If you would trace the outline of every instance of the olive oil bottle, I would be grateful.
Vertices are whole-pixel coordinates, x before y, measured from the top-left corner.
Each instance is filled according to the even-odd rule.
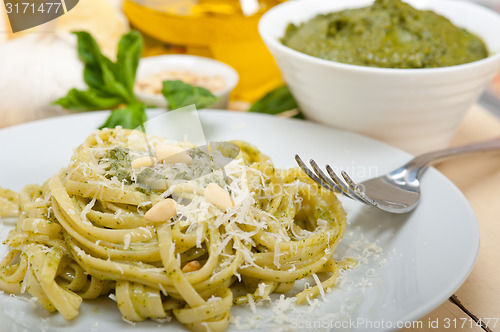
[[[125,0],[124,5],[124,12],[134,28],[142,32],[145,36],[145,56],[174,53],[181,53],[197,55],[214,58],[231,66],[239,73],[240,81],[233,93],[232,98],[238,100],[253,101],[281,83],[281,75],[272,57],[260,37],[258,31],[258,22],[263,13],[280,2],[280,0],[133,0]]]

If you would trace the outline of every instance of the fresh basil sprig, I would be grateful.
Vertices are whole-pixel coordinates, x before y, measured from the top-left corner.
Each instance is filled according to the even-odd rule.
[[[121,126],[128,129],[134,129],[142,125],[147,119],[145,111],[146,107],[144,103],[138,101],[134,92],[134,87],[138,65],[142,54],[143,42],[141,34],[136,31],[132,31],[122,36],[118,44],[116,62],[112,61],[102,54],[96,41],[89,33],[81,31],[75,33],[77,37],[77,46],[78,54],[84,65],[83,77],[88,89],[86,90],[71,89],[66,96],[54,102],[67,109],[77,111],[86,111],[111,109],[112,113],[100,128]],[[171,109],[177,108],[193,104],[198,108],[204,108],[212,106],[217,99],[212,93],[205,89],[189,85],[180,81],[165,81],[162,93],[168,101]]]
[[[144,105],[137,101],[134,92],[134,84],[138,65],[142,52],[143,41],[139,32],[133,31],[126,34],[119,40],[116,63],[104,56],[95,40],[87,31],[75,32],[78,41],[77,46],[78,54],[84,65],[83,79],[88,86],[88,90],[71,89],[66,96],[54,102],[67,109],[78,111],[83,111],[109,109],[113,110],[110,116],[101,127],[114,127],[119,125],[125,128],[133,129],[141,125],[146,118]]]

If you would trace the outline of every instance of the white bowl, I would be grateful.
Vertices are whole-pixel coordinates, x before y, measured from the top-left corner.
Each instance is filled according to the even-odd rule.
[[[216,60],[199,56],[187,55],[164,55],[147,57],[140,60],[137,72],[137,81],[143,78],[166,70],[181,71],[185,71],[196,74],[207,76],[213,76],[217,75],[222,77],[226,84],[224,88],[214,93],[220,99],[210,108],[219,109],[227,109],[230,94],[238,82],[239,77],[237,73],[233,68],[226,64]],[[168,102],[162,94],[154,94],[141,91],[135,88],[135,94],[140,101],[144,102],[149,106],[164,107],[168,107]]]
[[[318,14],[371,5],[374,0],[298,0],[284,3],[273,8],[263,15],[259,24],[259,32],[276,61],[285,80],[307,118],[319,122],[364,134],[387,142],[415,154],[447,146],[467,110],[479,97],[500,67],[500,16],[494,12],[473,3],[455,0],[411,0],[405,1],[418,9],[430,9],[448,18],[456,25],[467,29],[484,39],[491,55],[485,59],[466,64],[447,67],[423,69],[398,69],[367,67],[340,63],[321,59],[296,51],[283,45],[280,41],[289,23],[295,24],[309,20]]]

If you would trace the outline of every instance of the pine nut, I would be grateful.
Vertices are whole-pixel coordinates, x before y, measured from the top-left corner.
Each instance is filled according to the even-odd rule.
[[[149,156],[143,156],[145,157],[140,157],[136,159],[134,159],[131,163],[131,167],[135,169],[136,169],[144,167],[148,167],[153,166],[156,162],[156,158]]]
[[[164,222],[170,219],[175,216],[177,212],[176,209],[177,204],[176,201],[170,198],[161,201],[156,204],[145,213],[144,217],[147,221],[154,222]]]
[[[167,144],[158,144],[155,149],[155,153],[158,161],[166,163],[181,163],[190,164],[192,163],[192,159],[184,148],[175,145]]]
[[[181,271],[184,273],[187,273],[196,271],[200,269],[201,267],[200,263],[198,261],[194,260],[194,261],[189,262],[183,267]]]
[[[204,192],[205,199],[211,203],[222,209],[227,209],[233,207],[234,203],[228,193],[216,183],[210,183],[206,188]]]

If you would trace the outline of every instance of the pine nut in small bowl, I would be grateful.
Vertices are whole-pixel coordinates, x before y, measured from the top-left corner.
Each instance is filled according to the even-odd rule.
[[[357,132],[389,143],[414,154],[442,148],[448,145],[465,113],[478,99],[500,67],[500,14],[469,1],[443,0],[296,0],[282,3],[266,12],[259,22],[259,32],[276,61],[284,78],[306,118],[335,127]],[[480,56],[468,57],[477,52]]]
[[[210,108],[221,109],[226,109],[229,101],[230,94],[238,82],[238,74],[233,68],[219,61],[213,59],[191,55],[162,55],[143,58],[140,60],[135,87],[135,91],[137,98],[151,106],[164,108],[168,107],[168,103],[162,94],[162,82],[165,80],[180,80],[191,85],[205,88],[219,98],[217,102]]]

